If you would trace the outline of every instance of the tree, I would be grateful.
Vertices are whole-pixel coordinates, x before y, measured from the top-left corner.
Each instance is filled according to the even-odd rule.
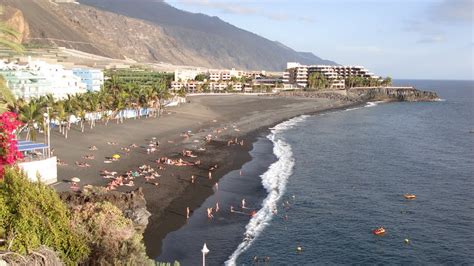
[[[228,83],[226,88],[225,91],[226,92],[232,92],[233,91],[233,87],[231,83]]]
[[[25,104],[19,107],[19,120],[24,123],[27,131],[26,139],[36,140],[36,128],[40,123],[43,124],[43,116],[44,112],[42,107],[37,99],[32,99],[29,103],[25,103]]]
[[[164,104],[164,100],[168,99],[172,96],[171,95],[168,90],[166,81],[164,80],[159,80],[154,86],[153,88],[157,94],[159,102],[159,114],[161,117],[163,105]]]
[[[203,73],[199,74],[195,77],[196,82],[197,81],[203,81],[209,78],[206,74],[201,74]]]
[[[16,41],[19,39],[20,35],[19,33],[10,27],[5,24],[4,22],[0,22],[0,46],[4,47],[18,53],[22,53],[24,51],[24,47]],[[3,15],[4,11],[2,6],[0,6],[0,15]]]
[[[7,86],[4,78],[0,74],[0,113],[1,113],[7,110],[7,107],[13,105],[15,101],[15,99],[12,93],[8,87]]]
[[[308,85],[310,89],[321,89],[328,88],[330,84],[329,83],[329,82],[322,73],[316,72],[314,72],[310,74],[308,78]]]
[[[388,76],[384,79],[383,78],[382,85],[385,86],[391,86],[392,84],[392,78]]]

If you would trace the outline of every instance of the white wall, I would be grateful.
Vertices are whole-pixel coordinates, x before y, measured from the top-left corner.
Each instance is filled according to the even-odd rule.
[[[22,170],[27,174],[29,180],[34,182],[38,181],[37,176],[39,173],[40,181],[46,184],[51,184],[57,182],[57,157],[53,157],[43,160],[20,163],[19,165]]]

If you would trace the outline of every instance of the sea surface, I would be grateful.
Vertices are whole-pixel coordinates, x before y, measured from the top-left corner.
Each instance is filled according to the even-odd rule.
[[[413,85],[420,89],[435,90],[443,101],[424,103],[370,103],[365,106],[311,116],[299,116],[274,127],[269,135],[260,137],[251,153],[253,160],[244,165],[241,172],[234,171],[222,178],[214,195],[207,199],[201,208],[194,211],[187,225],[169,234],[164,241],[160,261],[179,261],[184,265],[201,265],[202,247],[205,242],[210,251],[205,258],[208,265],[248,265],[263,264],[266,257],[270,265],[374,264],[474,264],[474,81],[395,80],[395,85]],[[206,215],[206,208],[214,206],[219,201],[220,210],[211,221]],[[381,225],[387,230],[385,236],[374,236],[371,231]],[[416,200],[404,200],[404,193],[416,193]],[[245,199],[246,207],[242,208],[241,199]]]

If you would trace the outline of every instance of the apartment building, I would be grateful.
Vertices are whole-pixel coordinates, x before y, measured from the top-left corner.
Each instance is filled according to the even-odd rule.
[[[241,83],[233,83],[232,86],[233,91],[242,92],[243,88],[244,85]]]
[[[220,82],[211,82],[209,85],[209,87],[210,91],[215,92],[222,92],[226,90],[228,86],[228,83]]]
[[[63,99],[70,95],[78,94],[87,92],[87,85],[78,76],[74,75],[73,71],[65,69],[60,65],[51,64],[41,61],[34,61],[28,60],[27,64],[6,63],[0,60],[0,73],[5,79],[7,85],[17,99],[22,98],[28,101],[33,98],[36,98],[50,94],[56,99]]]
[[[288,62],[287,65],[287,69],[283,76],[283,82],[287,84],[291,84],[296,85],[304,88],[308,86],[308,77],[313,73],[319,73],[323,75],[326,79],[330,81],[330,88],[335,89],[345,89],[345,79],[351,76],[355,77],[355,76],[359,77],[379,79],[380,77],[375,75],[365,68],[361,66],[343,66],[321,65],[302,65],[298,63],[294,62]]]
[[[182,81],[184,82],[190,80],[194,80],[198,74],[202,73],[203,72],[198,69],[186,69],[182,70],[175,70],[174,75],[174,81]]]
[[[81,81],[86,84],[86,87],[87,91],[92,92],[96,92],[100,91],[104,83],[104,74],[102,70],[89,68],[73,68],[72,70],[74,75],[80,77]]]

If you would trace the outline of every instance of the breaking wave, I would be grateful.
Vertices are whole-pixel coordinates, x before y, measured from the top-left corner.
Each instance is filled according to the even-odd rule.
[[[374,102],[367,102],[367,104],[363,107],[372,107],[376,106],[380,103],[382,103],[385,101],[376,101]]]
[[[291,146],[282,138],[281,133],[291,128],[297,124],[305,120],[308,116],[304,115],[289,120],[279,124],[271,129],[271,133],[266,137],[274,143],[273,152],[277,156],[277,161],[273,163],[265,173],[261,175],[263,187],[267,190],[268,194],[262,203],[262,207],[248,223],[244,235],[244,239],[225,263],[225,265],[235,265],[239,256],[250,247],[255,240],[269,223],[274,215],[273,211],[276,207],[277,203],[285,192],[288,179],[293,173],[294,161]]]

